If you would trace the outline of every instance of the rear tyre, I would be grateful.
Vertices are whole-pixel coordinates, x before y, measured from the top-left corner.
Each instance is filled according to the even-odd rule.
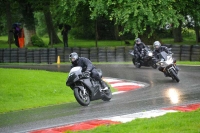
[[[172,79],[177,81],[178,83],[180,80],[174,70],[172,69],[170,73],[171,73]]]
[[[84,89],[85,91],[85,92],[79,88],[77,87],[78,88],[74,88],[74,95],[78,103],[83,106],[88,106],[90,103],[90,99],[88,91]]]

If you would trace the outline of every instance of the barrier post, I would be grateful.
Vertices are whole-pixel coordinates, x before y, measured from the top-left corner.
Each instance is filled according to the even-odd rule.
[[[57,64],[60,64],[60,56],[57,56]]]

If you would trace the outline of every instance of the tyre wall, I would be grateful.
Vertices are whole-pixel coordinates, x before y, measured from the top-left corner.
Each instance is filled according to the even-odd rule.
[[[82,48],[76,47],[72,48],[66,47],[68,48],[48,48],[34,49],[20,48],[13,49],[15,48],[7,49],[9,48],[4,49],[0,49],[0,63],[49,63],[49,64],[58,62],[57,61],[57,57],[60,56],[60,62],[68,62],[69,60],[69,54],[72,52],[77,52],[80,56],[89,58],[92,62],[130,62],[132,59],[132,55],[128,54],[130,50],[133,50],[133,46],[119,46],[115,47],[100,47]],[[200,45],[175,45],[165,44],[166,47],[172,48],[173,56],[176,60],[185,61],[200,61]]]
[[[200,45],[193,45],[191,48],[191,59],[190,57],[191,61],[200,61]]]
[[[181,57],[181,46],[179,45],[171,45],[170,49],[171,47],[172,49],[171,50],[173,54],[173,58],[174,58],[179,61],[181,60],[180,55]]]

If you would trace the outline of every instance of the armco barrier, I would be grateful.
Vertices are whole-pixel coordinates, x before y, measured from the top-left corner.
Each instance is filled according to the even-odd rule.
[[[7,49],[0,49],[0,63],[49,63],[49,64],[58,62],[57,61],[57,56],[60,56],[60,61],[63,62],[68,62],[69,60],[69,54],[72,52],[76,52],[81,56],[89,58],[92,62],[128,62],[132,61],[132,55],[128,54],[130,50],[133,50],[133,46],[119,46],[117,47],[102,47],[82,48],[75,47],[73,48],[46,48],[36,49],[18,48],[14,49],[14,48],[10,49],[6,48]],[[172,52],[175,54],[172,56],[178,60],[185,61],[200,61],[200,45],[175,45],[165,44],[165,46],[170,47],[172,48]]]

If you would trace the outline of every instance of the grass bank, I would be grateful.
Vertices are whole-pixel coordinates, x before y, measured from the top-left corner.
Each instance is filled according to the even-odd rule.
[[[40,70],[28,70],[12,69],[8,69],[0,68],[0,101],[0,113],[19,110],[44,106],[64,103],[71,102],[75,101],[73,94],[73,93],[70,88],[65,85],[66,78],[68,75],[67,73],[53,72],[46,71]]]

